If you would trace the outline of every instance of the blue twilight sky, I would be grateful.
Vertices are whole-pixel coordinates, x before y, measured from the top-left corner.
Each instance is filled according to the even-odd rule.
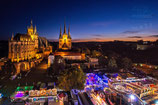
[[[0,39],[7,39],[11,37],[12,31],[14,34],[19,33],[26,33],[27,28],[30,24],[30,20],[33,19],[33,24],[37,26],[37,30],[40,36],[46,37],[48,39],[53,40],[58,39],[61,24],[63,30],[64,23],[64,19],[66,21],[67,29],[70,23],[70,29],[71,35],[74,41],[90,41],[94,40],[96,41],[119,40],[138,40],[142,39],[147,40],[153,40],[157,39],[158,35],[158,0],[4,0],[0,2]]]

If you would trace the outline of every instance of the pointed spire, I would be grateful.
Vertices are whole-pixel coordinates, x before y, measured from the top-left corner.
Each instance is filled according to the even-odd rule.
[[[62,30],[60,25],[60,33],[59,38],[63,37],[62,36]]]
[[[33,22],[31,18],[31,26],[29,27],[33,28]]]
[[[35,35],[37,32],[36,26],[35,24],[34,33]]]
[[[13,40],[14,36],[13,32],[12,35],[11,40]]]
[[[68,30],[68,35],[70,35],[70,24]]]
[[[64,20],[64,33],[66,33],[66,25]]]
[[[68,33],[68,37],[71,38],[70,33],[70,24],[69,26]]]

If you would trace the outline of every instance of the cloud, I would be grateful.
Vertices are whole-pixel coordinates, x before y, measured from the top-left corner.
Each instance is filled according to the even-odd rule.
[[[144,38],[141,36],[130,36],[127,38]]]
[[[157,39],[158,35],[151,35],[148,37],[156,37]]]
[[[135,34],[141,32],[139,31],[125,31],[121,33],[125,34]]]
[[[91,35],[94,36],[99,37],[103,37],[103,35],[99,34],[94,34],[96,35]]]
[[[93,38],[96,40],[101,40],[101,38]]]

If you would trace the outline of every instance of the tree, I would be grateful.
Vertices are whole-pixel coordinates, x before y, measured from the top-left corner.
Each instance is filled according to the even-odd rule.
[[[111,51],[108,51],[107,54],[109,58],[111,58],[118,59],[118,58],[120,55],[115,52]]]
[[[82,70],[86,70],[87,69],[87,65],[83,63],[81,63],[80,66]]]
[[[104,57],[106,56],[100,56],[98,59],[98,61],[99,65],[103,67],[107,66],[108,62],[108,60]]]
[[[132,63],[131,59],[130,59],[126,57],[124,59],[123,57],[120,63],[120,68],[124,69],[125,70],[131,69],[132,65]]]
[[[116,69],[117,68],[117,64],[115,59],[114,58],[110,58],[108,62],[108,68],[112,70]]]
[[[91,52],[90,51],[88,48],[86,48],[82,51],[87,55],[90,55]]]
[[[84,88],[84,85],[86,77],[83,71],[81,70],[83,69],[73,68],[69,68],[71,69],[65,70],[60,74],[60,75],[58,79],[59,86],[58,84],[59,88],[66,90],[64,91],[70,91],[72,89],[79,89],[80,90]]]
[[[59,56],[55,56],[54,62],[51,69],[52,69],[52,70],[55,74],[59,74],[59,72],[63,71],[65,67],[65,61],[63,57]],[[51,71],[51,70],[50,69],[50,71]]]
[[[77,50],[76,48],[77,52],[81,52],[81,48],[77,48]]]
[[[92,57],[99,57],[101,54],[101,52],[94,50],[92,52]]]

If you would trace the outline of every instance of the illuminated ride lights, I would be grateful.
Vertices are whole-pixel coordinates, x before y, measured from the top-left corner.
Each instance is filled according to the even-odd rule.
[[[107,79],[109,78],[104,78],[104,80],[100,77],[98,75],[91,73],[89,73],[85,76],[87,76],[85,86],[85,88],[92,88],[90,89],[94,88],[98,90],[99,89],[100,91],[100,87],[102,89],[104,89],[104,87],[108,87],[108,80]]]
[[[130,97],[131,100],[135,100],[135,96],[131,94]]]
[[[4,96],[2,95],[4,94],[0,93],[0,99]]]
[[[155,105],[158,105],[158,100],[156,100],[155,103]]]
[[[15,98],[22,98],[24,96],[24,92],[22,91],[18,91],[17,93],[16,91]]]

